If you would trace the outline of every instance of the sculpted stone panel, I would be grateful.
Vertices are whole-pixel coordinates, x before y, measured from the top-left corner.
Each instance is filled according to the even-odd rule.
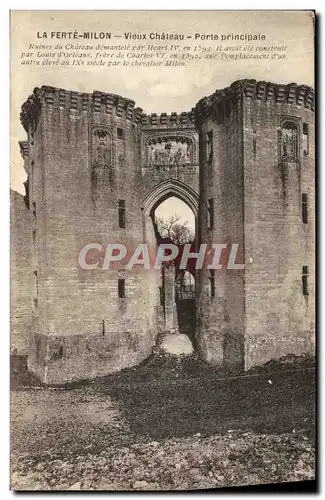
[[[299,160],[299,132],[300,134],[299,124],[297,121],[289,119],[283,119],[281,122],[280,145],[279,143],[280,152],[280,156],[281,160],[290,162],[294,162]]]
[[[190,140],[179,141],[175,140],[155,140],[149,145],[148,154],[148,166],[157,165],[179,165],[190,164],[190,149],[192,145]]]
[[[192,133],[186,133],[165,132],[158,134],[152,134],[145,137],[144,144],[144,166],[150,167],[161,166],[178,166],[195,165],[197,156],[196,149],[196,141]]]
[[[93,167],[106,168],[112,168],[112,146],[111,135],[107,129],[99,128],[94,128],[92,131],[91,141],[92,139],[91,148],[91,158]]]

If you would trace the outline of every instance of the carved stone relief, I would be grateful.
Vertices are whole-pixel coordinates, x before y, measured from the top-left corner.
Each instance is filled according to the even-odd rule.
[[[279,136],[280,142],[280,156],[281,160],[286,161],[293,162],[299,160],[299,124],[295,121],[288,119],[286,119],[281,121],[281,131]]]
[[[112,145],[111,136],[108,130],[101,128],[94,128],[92,131],[92,156],[92,166],[100,168],[112,168]]]
[[[151,135],[147,136],[144,142],[144,165],[148,167],[163,166],[179,166],[194,165],[196,162],[196,145],[194,137],[190,134],[178,134],[165,132],[160,134]]]

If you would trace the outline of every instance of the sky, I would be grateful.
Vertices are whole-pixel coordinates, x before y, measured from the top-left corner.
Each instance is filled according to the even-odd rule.
[[[187,222],[187,226],[195,233],[195,218],[194,214],[190,208],[181,200],[175,197],[171,196],[157,207],[155,211],[155,217],[158,218],[168,219],[172,215],[179,215],[180,218],[179,221],[182,225]]]
[[[27,179],[17,141],[27,139],[19,120],[20,108],[36,86],[48,85],[83,92],[101,91],[115,93],[133,99],[146,113],[179,112],[190,110],[199,99],[229,85],[236,80],[246,78],[284,83],[294,82],[314,86],[313,23],[312,13],[306,11],[36,11],[12,11],[11,17],[11,187],[24,194],[23,180]],[[109,68],[75,69],[65,68],[24,66],[20,64],[21,55],[31,43],[53,43],[37,39],[37,32],[69,30],[127,32],[141,33],[160,32],[194,34],[198,32],[203,34],[218,33],[231,34],[236,33],[265,34],[266,40],[259,45],[287,45],[288,59],[280,64],[277,60],[232,61],[190,61],[185,68]],[[178,205],[164,204],[167,217],[184,206],[177,202]],[[186,43],[206,46],[220,43],[186,41]],[[228,41],[226,45],[235,45],[244,43]],[[152,41],[156,44],[174,43]],[[182,211],[181,216],[187,217],[187,213]],[[166,205],[171,207],[169,212]]]

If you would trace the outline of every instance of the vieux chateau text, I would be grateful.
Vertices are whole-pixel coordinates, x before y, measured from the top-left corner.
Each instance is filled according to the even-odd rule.
[[[80,39],[99,40],[117,38],[123,38],[127,40],[171,40],[177,41],[178,40],[192,39],[197,40],[209,40],[234,41],[238,40],[245,41],[261,41],[266,39],[266,35],[259,33],[224,33],[220,34],[214,33],[201,33],[197,32],[193,34],[186,35],[182,33],[155,32],[147,33],[141,33],[125,32],[122,34],[113,34],[110,32],[80,32],[76,30],[74,31],[65,31],[37,32],[37,38],[46,39],[50,39],[75,40]]]

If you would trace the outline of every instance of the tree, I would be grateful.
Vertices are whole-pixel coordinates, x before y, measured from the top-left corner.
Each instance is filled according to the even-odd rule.
[[[158,231],[161,237],[171,239],[175,244],[180,245],[193,242],[195,236],[193,231],[188,225],[188,221],[180,222],[181,218],[178,214],[174,214],[167,219],[159,218],[155,220],[157,227]]]
[[[161,218],[156,218],[155,221],[156,226],[159,233],[162,238],[167,238],[177,245],[181,246],[187,243],[193,243],[195,236],[194,231],[188,226],[188,221],[180,222],[181,218],[178,214],[175,213],[167,219]],[[176,293],[178,299],[181,299],[185,288],[186,270],[179,270],[176,264],[175,273],[176,273],[175,277]]]

